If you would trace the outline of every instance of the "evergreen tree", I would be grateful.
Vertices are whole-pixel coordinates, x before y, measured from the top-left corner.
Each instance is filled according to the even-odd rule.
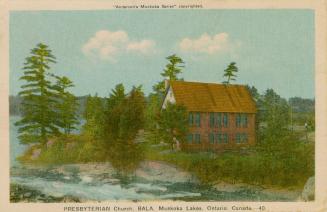
[[[222,82],[225,84],[230,84],[230,81],[234,81],[236,80],[235,77],[236,77],[235,72],[238,72],[238,67],[237,69],[236,64],[235,62],[231,62],[228,66],[227,69],[224,70],[224,75],[222,76],[227,77],[227,81]]]
[[[164,91],[165,93],[165,82],[163,81],[161,81],[159,82],[152,87],[154,92],[159,96],[159,94],[162,98]]]
[[[121,106],[125,100],[126,96],[125,91],[123,84],[119,84],[115,86],[115,89],[112,89],[108,99],[107,101],[107,105],[105,113],[105,126],[104,124],[105,130],[105,135],[108,139],[109,138],[117,139],[119,134],[119,130],[120,114],[121,114],[123,109]]]
[[[112,91],[108,100],[108,105],[106,113],[106,118],[105,129],[106,134],[105,139],[106,143],[105,143],[109,159],[114,168],[118,171],[119,174],[125,174],[134,171],[144,156],[142,148],[136,141],[137,135],[144,126],[145,118],[144,116],[145,102],[144,94],[141,89],[141,86],[135,87],[127,94],[124,93],[124,86],[120,84]]]
[[[141,89],[141,85],[137,87],[133,87],[126,99],[121,107],[123,108],[122,113],[120,117],[119,128],[119,136],[121,139],[134,140],[137,135],[138,131],[144,127],[145,119],[144,113],[145,109],[145,99],[144,94]]]
[[[24,74],[19,80],[23,80],[27,83],[21,86],[22,90],[18,95],[23,98],[22,107],[22,119],[15,124],[19,127],[19,137],[22,143],[45,143],[49,137],[59,132],[56,122],[57,113],[55,109],[56,101],[55,91],[51,82],[47,77],[47,74],[50,69],[50,64],[56,62],[55,58],[52,54],[50,49],[44,44],[40,43],[30,51],[31,56],[27,57],[23,68]]]
[[[128,95],[125,94],[123,85],[119,84],[112,92],[108,100],[108,105],[106,113],[106,124],[105,124],[107,136],[113,140],[122,139],[129,140],[134,139],[139,129],[143,128],[145,120],[144,116],[145,104],[145,100],[143,92],[141,91],[141,87],[135,87],[130,91]]]
[[[169,62],[166,66],[166,67],[163,71],[165,72],[161,73],[161,77],[162,76],[169,79],[171,81],[176,80],[179,78],[176,76],[182,72],[182,69],[180,68],[185,67],[181,64],[184,64],[184,61],[179,57],[174,54],[172,55],[171,55],[166,58]]]
[[[104,121],[104,104],[103,100],[99,97],[98,98],[97,93],[94,97],[90,96],[87,97],[85,109],[83,116],[86,121],[84,125],[83,124],[83,129],[84,133],[91,135],[94,138],[101,138],[103,135],[104,131],[103,127]]]
[[[125,89],[123,85],[124,84],[117,84],[115,87],[115,89],[112,89],[112,91],[108,99],[107,104],[107,109],[108,111],[116,105],[118,104],[125,99],[126,95],[125,93]]]
[[[182,73],[182,70],[184,62],[181,57],[176,56],[176,54],[174,54],[167,57],[166,58],[169,62],[166,66],[161,75],[162,76],[167,79],[171,81],[177,80],[181,80],[178,78],[178,74]],[[163,94],[165,91],[165,85],[164,81],[160,81],[155,85],[153,86],[153,90],[158,94]]]
[[[263,110],[264,116],[264,120],[267,124],[267,128],[273,129],[275,132],[280,131],[287,128],[289,124],[290,118],[289,110],[289,106],[286,100],[282,98],[272,89],[267,89],[263,97],[263,104],[264,112]]]
[[[57,82],[56,87],[58,98],[58,103],[57,107],[58,111],[58,120],[57,124],[62,128],[63,128],[65,134],[70,134],[73,129],[76,129],[75,125],[79,123],[76,114],[78,106],[77,102],[77,98],[66,89],[68,89],[74,86],[71,80],[64,76],[65,77],[60,77],[56,76]]]
[[[155,94],[150,94],[147,98],[148,100],[146,105],[145,116],[146,121],[145,126],[146,129],[149,130],[155,130],[157,127],[157,116],[159,115],[161,107],[161,99]]]
[[[157,120],[160,113],[162,100],[161,99],[157,94],[150,94],[147,98],[147,102],[145,112],[144,111],[145,119],[145,129],[147,133],[145,135],[145,139],[150,142],[157,143],[159,143],[161,139],[159,130],[157,126]]]
[[[278,154],[286,151],[290,151],[289,147],[285,147],[286,143],[288,145],[289,141],[297,140],[292,137],[294,136],[289,128],[290,115],[289,112],[289,106],[286,100],[282,98],[272,89],[267,89],[263,96],[262,105],[263,109],[262,114],[262,121],[264,125],[261,130],[261,135],[260,141],[262,149],[270,154]]]

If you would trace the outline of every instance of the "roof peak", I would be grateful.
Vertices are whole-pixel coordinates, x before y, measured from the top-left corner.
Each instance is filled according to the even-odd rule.
[[[228,84],[220,83],[206,82],[190,81],[175,80],[173,81],[168,80],[170,84],[171,83],[178,83],[193,84],[200,84],[205,85],[203,84],[213,85],[228,86],[237,86],[246,87],[246,85],[240,84]]]

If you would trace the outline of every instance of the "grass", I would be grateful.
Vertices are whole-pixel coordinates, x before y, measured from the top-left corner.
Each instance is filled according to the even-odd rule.
[[[192,173],[204,184],[212,185],[218,182],[237,183],[245,183],[253,185],[259,185],[267,187],[272,187],[296,189],[300,188],[302,189],[308,178],[314,175],[314,159],[307,153],[314,148],[314,144],[301,144],[294,154],[290,153],[290,158],[279,159],[275,156],[254,149],[247,154],[241,154],[237,152],[213,153],[195,153],[177,152],[169,151],[167,146],[158,146],[146,144],[147,145],[145,157],[148,160],[155,160],[162,161],[173,164],[184,170]]]

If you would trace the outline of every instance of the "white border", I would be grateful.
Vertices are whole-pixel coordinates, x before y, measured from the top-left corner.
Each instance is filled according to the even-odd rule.
[[[121,206],[126,205],[134,207],[134,211],[138,211],[136,206],[151,206],[155,207],[159,205],[182,206],[189,206],[196,205],[201,206],[205,209],[207,205],[226,206],[230,208],[234,205],[240,206],[247,205],[257,208],[261,205],[265,206],[267,211],[327,211],[327,112],[327,79],[326,62],[327,38],[326,34],[327,22],[326,10],[327,10],[326,1],[322,0],[307,0],[303,1],[279,0],[237,0],[226,0],[216,1],[212,0],[192,1],[178,0],[174,1],[168,0],[153,1],[153,0],[144,1],[128,0],[115,1],[103,0],[59,0],[55,1],[43,0],[0,0],[0,41],[1,45],[0,52],[0,94],[1,98],[0,113],[0,133],[1,137],[0,160],[1,173],[0,178],[0,211],[6,212],[17,211],[32,212],[57,211],[64,211],[64,206]],[[316,197],[314,202],[236,202],[175,202],[171,201],[159,202],[147,202],[135,203],[127,201],[77,204],[69,203],[39,203],[35,204],[31,203],[9,203],[9,114],[8,93],[9,61],[9,11],[42,10],[96,10],[113,9],[113,5],[142,4],[202,4],[205,9],[242,9],[279,9],[283,8],[292,9],[300,9],[302,8],[315,10],[315,41],[316,49],[315,54],[316,64],[315,68],[316,110]]]

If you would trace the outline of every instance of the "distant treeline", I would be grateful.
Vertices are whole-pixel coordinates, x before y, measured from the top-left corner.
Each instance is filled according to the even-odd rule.
[[[288,100],[288,101],[294,112],[301,112],[305,113],[314,112],[315,110],[315,100],[313,99],[306,99],[299,97],[293,97]]]
[[[310,113],[315,111],[315,100],[313,99],[309,99],[298,97],[291,97],[293,98],[289,98],[288,102],[291,107],[292,107],[293,111],[293,112],[306,113]],[[21,115],[21,98],[18,96],[14,96],[10,95],[9,98],[10,115]],[[81,96],[77,97],[78,106],[78,110],[77,114],[82,117],[82,115],[85,110],[86,101],[88,96],[87,95],[85,96]],[[104,101],[106,101],[106,98],[104,98],[98,97]]]

